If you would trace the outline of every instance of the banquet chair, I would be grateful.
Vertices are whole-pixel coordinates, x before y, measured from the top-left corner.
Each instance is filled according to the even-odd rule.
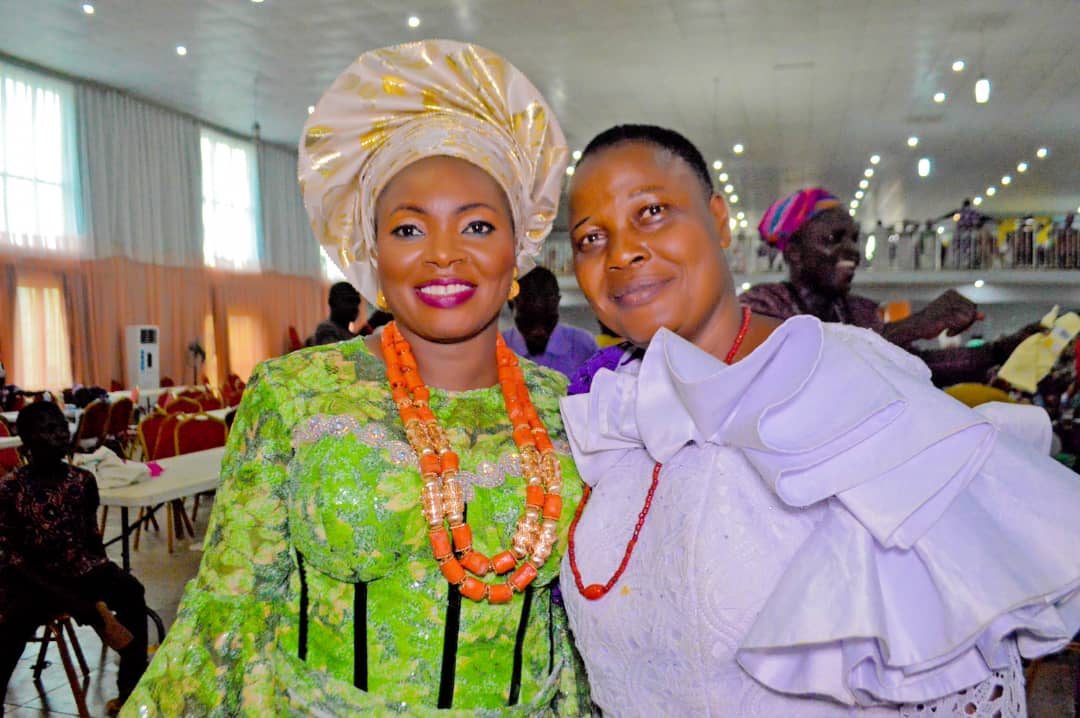
[[[178,413],[166,414],[159,426],[156,440],[148,456],[148,460],[156,461],[177,456],[176,443],[176,427],[187,418],[188,414]],[[194,536],[194,530],[190,519],[184,507],[182,499],[175,499],[170,502],[170,510],[166,510],[167,527],[168,533],[167,544],[169,553],[173,553],[173,537],[182,538],[185,531],[190,535]]]
[[[109,391],[112,392],[123,391],[124,387],[122,383],[114,379],[110,380],[110,387]]]
[[[35,682],[41,692],[41,673],[49,664],[45,659],[49,643],[54,642],[58,648],[63,666],[73,695],[78,715],[82,718],[90,718],[90,713],[86,704],[86,691],[90,678],[90,670],[80,645],[69,614],[61,613],[45,623],[42,636],[31,639],[41,644],[36,662],[31,666]],[[78,677],[72,657],[73,652],[82,673],[82,680]]]
[[[230,373],[227,377],[226,382],[221,389],[222,398],[226,405],[230,407],[237,406],[240,402],[246,385],[239,377],[238,375]]]
[[[160,387],[164,388],[168,387],[172,387],[176,386],[175,381],[171,377],[165,376],[166,377],[161,377],[160,382]]]
[[[185,396],[178,396],[169,401],[162,407],[166,414],[199,413],[202,409],[201,405],[196,399]]]
[[[109,416],[109,405],[103,400],[98,399],[92,402],[85,407],[79,421],[72,444],[73,451],[91,452],[97,449],[104,439]]]
[[[15,469],[22,463],[18,450],[14,448],[0,450],[0,477]],[[0,438],[5,438],[13,436],[8,426],[4,421],[0,420]]]
[[[103,444],[119,456],[123,458],[130,458],[131,448],[131,439],[130,424],[135,406],[130,398],[121,398],[110,405],[107,424],[104,434]],[[105,505],[102,510],[99,533],[104,534],[109,507]]]
[[[204,412],[223,408],[223,402],[219,398],[208,392],[205,392],[202,397],[198,399],[201,409]]]
[[[176,451],[177,455],[196,452],[224,446],[227,440],[228,428],[224,421],[211,417],[205,414],[186,415],[177,426],[175,431]],[[196,520],[201,494],[195,494],[190,520]],[[203,492],[208,495],[213,492]]]
[[[290,325],[288,329],[289,351],[292,352],[304,348],[304,344],[295,326]]]

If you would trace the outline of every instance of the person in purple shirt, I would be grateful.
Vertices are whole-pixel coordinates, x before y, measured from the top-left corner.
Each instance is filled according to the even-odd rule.
[[[599,349],[594,337],[584,330],[559,323],[559,304],[561,296],[556,276],[546,268],[538,267],[520,278],[520,294],[509,303],[513,313],[515,328],[503,332],[503,339],[514,352],[541,365],[558,371],[571,378],[575,375],[580,366]]]

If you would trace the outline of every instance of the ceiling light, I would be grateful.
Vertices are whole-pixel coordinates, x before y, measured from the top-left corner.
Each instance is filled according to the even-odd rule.
[[[1023,161],[1017,164],[1017,172],[1022,173],[1027,172],[1028,166],[1027,162],[1023,162]]]
[[[1006,186],[1010,184],[1012,180],[1011,176],[1007,175],[1001,177],[1001,184]]]
[[[858,200],[851,200],[850,205],[851,209],[856,209],[860,206]]]
[[[917,146],[919,142],[919,138],[915,136],[909,136],[907,140],[907,147],[913,148]]]
[[[1041,147],[1037,150],[1036,155],[1038,159],[1045,159],[1048,155],[1048,148],[1044,147]]]
[[[880,163],[881,158],[879,154],[875,154],[870,157],[870,162],[872,165],[876,165]]]
[[[739,202],[739,198],[737,194],[731,194],[729,198],[729,199],[732,204],[736,204]]]
[[[712,164],[713,169],[715,170],[719,170],[723,168],[723,162],[720,160],[715,160]]]
[[[726,183],[729,179],[729,175],[726,172],[718,174],[718,178],[719,180]]]
[[[723,189],[725,193],[729,194],[733,192],[734,188],[732,184],[726,184]]]
[[[418,16],[413,15],[408,17],[407,21],[408,27],[412,28],[416,28],[420,26],[421,22]]]
[[[872,168],[868,168],[864,171],[864,175],[866,178],[870,178],[874,176],[874,171]]]
[[[853,209],[849,209],[849,211],[848,212],[851,217],[855,217],[856,213],[857,212]]]
[[[975,288],[981,288],[985,285],[985,281],[982,279],[978,279],[973,282]]]
[[[253,3],[260,4],[264,1],[262,0],[251,0]]]
[[[743,153],[745,148],[743,144],[738,143],[733,146],[733,152],[738,155]]]
[[[740,221],[740,227],[745,229],[749,227],[748,221],[744,219]]]
[[[929,176],[931,172],[931,160],[925,157],[919,159],[917,166],[919,176],[924,178]]]
[[[575,167],[571,165],[567,167],[565,171],[568,176],[572,176],[573,175],[575,171]]]
[[[869,185],[869,181],[866,179],[864,179],[859,182],[859,187],[864,190],[867,189]]]
[[[986,189],[986,195],[991,197],[995,195],[997,191],[996,187],[992,186],[991,186]]]
[[[745,218],[745,213],[741,211],[737,213],[736,218],[739,220],[744,220]]]
[[[937,234],[942,234],[945,232],[945,228],[942,226],[938,226],[936,230]]]
[[[942,91],[938,91],[933,95],[933,99],[935,103],[939,104],[943,103],[946,99],[946,93]]]
[[[734,230],[737,226],[737,220],[733,218],[729,218],[729,225],[730,229]]]
[[[854,197],[861,200],[864,196],[864,192],[861,190],[859,190],[855,192]]]
[[[963,59],[958,59],[953,62],[952,67],[953,72],[962,72],[965,68],[966,64]]]
[[[974,88],[974,93],[977,104],[984,104],[988,102],[991,94],[991,81],[983,75],[976,82]]]
[[[983,202],[983,197],[981,196],[976,196],[972,201],[973,205],[978,206],[980,206]]]
[[[576,150],[572,152],[572,157],[574,161],[578,161],[580,160],[582,156],[582,152],[580,150]]]
[[[94,14],[94,6],[89,3],[85,3],[82,5],[82,9],[85,14],[90,15]]]
[[[309,115],[313,113],[315,109],[315,105],[309,105],[307,109],[307,111]]]
[[[176,51],[177,55],[182,56],[186,56],[187,52],[186,46],[181,45],[176,46]]]
[[[745,291],[749,290],[752,286],[750,282],[742,282],[741,287],[742,291]]]

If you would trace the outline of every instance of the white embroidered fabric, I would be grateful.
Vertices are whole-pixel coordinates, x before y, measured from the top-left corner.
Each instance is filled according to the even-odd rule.
[[[1027,718],[1023,673],[1018,652],[1013,650],[1011,664],[1007,670],[994,671],[991,678],[969,689],[932,702],[901,706],[899,713],[902,718]]]

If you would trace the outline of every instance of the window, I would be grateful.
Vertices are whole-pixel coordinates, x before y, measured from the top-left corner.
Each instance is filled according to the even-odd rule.
[[[0,246],[20,251],[61,252],[70,256],[80,254],[83,245],[77,226],[77,195],[73,87],[68,83],[0,63]]]
[[[259,267],[256,220],[256,189],[255,152],[251,143],[235,140],[215,132],[203,130],[201,134],[201,146],[203,201],[204,261],[206,266],[242,271],[257,271]]]
[[[14,377],[9,381],[27,389],[58,389],[73,386],[70,347],[62,279],[49,273],[20,272],[16,287],[15,310],[16,321],[15,330]]]

